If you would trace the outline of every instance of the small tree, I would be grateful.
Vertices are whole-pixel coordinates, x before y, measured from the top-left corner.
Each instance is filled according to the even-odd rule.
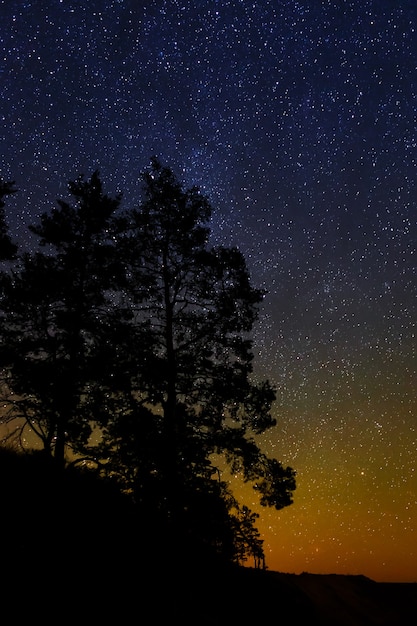
[[[255,523],[260,514],[252,512],[246,505],[240,506],[236,503],[234,518],[234,539],[236,548],[236,557],[239,563],[245,563],[249,558],[253,558],[254,567],[257,569],[266,569],[263,547],[263,541],[258,530],[255,528]]]

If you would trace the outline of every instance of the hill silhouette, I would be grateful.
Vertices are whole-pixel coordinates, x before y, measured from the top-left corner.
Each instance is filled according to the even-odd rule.
[[[1,569],[2,613],[11,619],[24,621],[38,619],[44,624],[99,624],[113,621],[119,625],[138,623],[198,625],[308,624],[314,626],[411,626],[417,623],[417,584],[375,582],[363,576],[288,574],[221,563],[174,537],[170,537],[160,528],[152,528],[112,484],[98,479],[92,472],[67,471],[63,474],[52,471],[49,460],[41,455],[19,455],[7,450],[0,450],[1,502]]]

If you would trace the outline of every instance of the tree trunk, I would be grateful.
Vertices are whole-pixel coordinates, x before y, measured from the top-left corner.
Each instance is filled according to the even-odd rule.
[[[164,286],[165,326],[166,358],[167,364],[166,396],[164,407],[164,481],[166,491],[165,495],[167,504],[169,520],[172,532],[176,535],[180,529],[181,505],[180,480],[178,462],[177,391],[176,393],[177,374],[176,359],[174,343],[174,326],[173,311],[174,307],[171,297],[167,255],[164,255],[164,270],[163,274]]]
[[[66,438],[65,429],[63,425],[61,420],[57,423],[56,436],[54,450],[54,459],[59,467],[62,468],[65,466],[65,454]]]

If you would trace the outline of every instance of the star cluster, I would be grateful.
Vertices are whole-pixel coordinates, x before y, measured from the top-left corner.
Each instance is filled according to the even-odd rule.
[[[280,512],[260,511],[268,568],[289,571],[360,573],[382,580],[417,580],[417,474],[416,328],[417,312],[416,245],[417,236],[416,175],[417,156],[416,93],[417,6],[413,0],[310,0],[191,0],[116,0],[83,2],[79,0],[0,0],[1,134],[0,174],[15,182],[20,192],[6,202],[7,217],[13,234],[21,244],[31,246],[26,227],[66,193],[66,181],[99,169],[108,193],[123,191],[126,204],[140,200],[139,173],[155,153],[189,184],[196,184],[209,196],[214,209],[212,231],[215,242],[239,246],[247,259],[254,283],[268,291],[255,334],[255,375],[266,376],[277,386],[277,427],[265,437],[264,448],[298,471],[298,487],[293,506]]]

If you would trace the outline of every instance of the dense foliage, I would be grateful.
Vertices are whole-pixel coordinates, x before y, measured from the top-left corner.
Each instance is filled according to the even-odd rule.
[[[250,554],[258,565],[263,561],[262,541],[254,525],[256,515],[236,501],[220,471],[226,464],[259,492],[261,504],[281,508],[290,504],[295,486],[294,471],[262,453],[255,436],[276,425],[270,411],[276,394],[268,381],[255,382],[252,372],[253,359],[251,333],[264,294],[252,286],[245,261],[239,250],[209,244],[211,206],[196,188],[184,189],[171,170],[154,159],[144,175],[144,200],[138,208],[121,210],[121,197],[111,198],[104,192],[98,171],[88,180],[81,178],[68,184],[74,205],[59,199],[57,208],[43,215],[31,230],[39,239],[39,251],[20,254],[12,270],[2,273],[2,319],[0,352],[10,420],[18,420],[20,436],[29,427],[39,438],[46,453],[62,468],[74,460],[90,459],[103,475],[113,476],[153,527],[183,542],[220,555],[229,560],[245,560]]]
[[[5,197],[16,192],[13,182],[0,179],[0,261],[11,260],[15,255],[17,251],[17,246],[12,241],[9,234],[4,212],[5,203],[4,200]]]

